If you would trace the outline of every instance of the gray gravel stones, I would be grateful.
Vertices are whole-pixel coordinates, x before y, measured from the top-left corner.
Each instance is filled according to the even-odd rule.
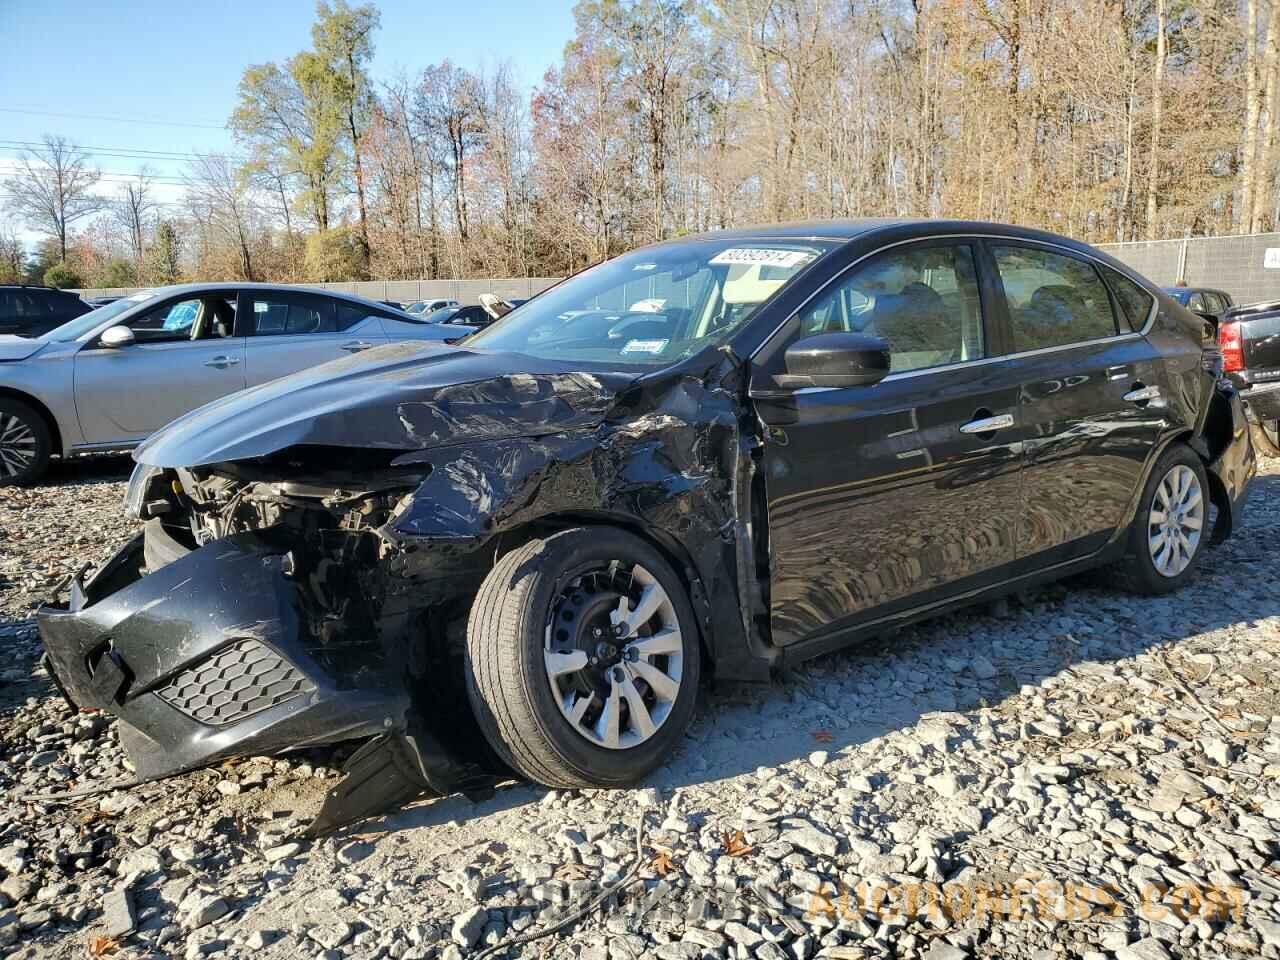
[[[486,909],[476,906],[457,916],[452,925],[451,934],[455,943],[462,947],[469,948],[476,944],[488,920],[488,915]]]
[[[1280,622],[1269,572],[1280,541],[1280,464],[1268,460],[1239,537],[1209,554],[1196,581],[1170,598],[1138,598],[1111,591],[1104,576],[1015,597],[999,617],[984,608],[909,628],[882,643],[814,661],[773,687],[712,691],[677,755],[638,790],[549,791],[518,784],[477,805],[458,797],[426,801],[332,838],[298,840],[347,754],[341,749],[248,760],[70,804],[49,804],[22,797],[128,776],[114,723],[102,714],[72,714],[57,700],[38,665],[28,610],[48,580],[82,557],[101,556],[131,529],[119,516],[119,482],[0,492],[0,529],[21,515],[23,534],[0,559],[0,639],[13,654],[0,670],[10,709],[0,717],[0,946],[23,960],[81,957],[89,937],[125,930],[118,892],[127,888],[135,920],[119,956],[339,957],[343,960],[466,960],[484,947],[547,926],[632,867],[637,812],[646,811],[641,881],[600,911],[520,953],[590,960],[817,960],[977,960],[1205,960],[1227,956],[1280,957],[1280,883],[1271,872],[1280,850]],[[1225,909],[1178,916],[1167,890],[1228,891]],[[1014,882],[1021,881],[1020,918],[973,910],[978,890],[1008,906]],[[969,890],[969,912],[942,913],[934,892]],[[67,522],[69,496],[85,519]]]

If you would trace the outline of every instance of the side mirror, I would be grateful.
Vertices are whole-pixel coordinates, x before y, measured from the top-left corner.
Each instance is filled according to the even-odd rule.
[[[791,389],[807,387],[845,387],[873,385],[883,379],[890,371],[890,347],[882,338],[847,332],[815,334],[796,341],[785,352],[786,373],[774,377],[780,387]]]
[[[135,344],[135,335],[131,329],[122,325],[117,325],[109,328],[100,335],[100,342],[103,347],[115,349],[126,347]]]

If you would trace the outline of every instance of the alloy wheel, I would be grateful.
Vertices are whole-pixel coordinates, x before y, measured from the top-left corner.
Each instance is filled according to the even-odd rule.
[[[680,691],[683,672],[683,641],[673,602],[656,578],[643,565],[614,562],[572,577],[555,602],[547,624],[544,652],[546,671],[552,694],[563,716],[578,734],[599,747],[621,750],[638,746],[651,738],[670,715]]]
[[[16,415],[0,412],[0,477],[12,478],[24,473],[34,464],[37,454],[37,438],[30,425]]]
[[[1148,524],[1148,540],[1151,559],[1157,572],[1167,578],[1176,577],[1189,567],[1199,547],[1205,516],[1203,492],[1196,472],[1184,464],[1178,464],[1169,470],[1156,489],[1150,509]]]

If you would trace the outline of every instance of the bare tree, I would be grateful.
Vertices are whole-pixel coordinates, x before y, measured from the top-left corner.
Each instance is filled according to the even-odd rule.
[[[139,171],[137,178],[122,184],[114,207],[117,220],[126,230],[135,266],[141,263],[145,254],[145,231],[148,223],[157,206],[152,196],[153,180],[149,168],[144,165]]]
[[[1155,59],[1152,75],[1152,91],[1150,156],[1146,200],[1146,228],[1149,236],[1155,237],[1156,229],[1157,201],[1159,179],[1160,141],[1162,130],[1164,87],[1164,77],[1167,54],[1166,41],[1167,17],[1165,0],[1157,0],[1156,43]]]
[[[103,209],[108,200],[92,192],[100,179],[100,173],[91,167],[86,153],[64,137],[45,135],[43,148],[23,152],[19,160],[22,169],[18,175],[6,181],[5,186],[11,196],[10,208],[37,230],[45,233],[56,239],[61,260],[66,260],[68,232],[71,224]]]
[[[259,231],[245,171],[235,169],[222,155],[201,155],[191,163],[188,178],[188,203],[197,221],[233,245],[238,259],[240,279],[251,281],[255,280],[252,250],[253,238]]]

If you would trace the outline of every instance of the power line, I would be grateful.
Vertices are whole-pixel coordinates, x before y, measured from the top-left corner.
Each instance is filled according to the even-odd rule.
[[[135,117],[126,117],[90,114],[68,113],[20,108],[0,108],[0,112],[73,119],[86,119],[131,124],[225,130],[227,125],[206,123],[160,120]]]
[[[215,150],[203,152],[149,150],[140,148],[84,146],[77,144],[78,149],[91,156],[106,156],[130,159],[139,159],[170,160],[176,161],[197,159],[211,155],[225,156],[230,159],[249,159],[246,155],[230,154]],[[27,152],[39,150],[45,144],[33,141],[11,140],[0,139],[0,150],[11,152]]]
[[[159,184],[178,185],[185,185],[189,182],[187,178],[174,175],[130,173],[129,172],[99,171],[99,179],[108,182],[131,182],[143,179],[149,180]],[[0,176],[20,176],[26,173],[25,167],[12,167],[8,168],[0,167]]]

